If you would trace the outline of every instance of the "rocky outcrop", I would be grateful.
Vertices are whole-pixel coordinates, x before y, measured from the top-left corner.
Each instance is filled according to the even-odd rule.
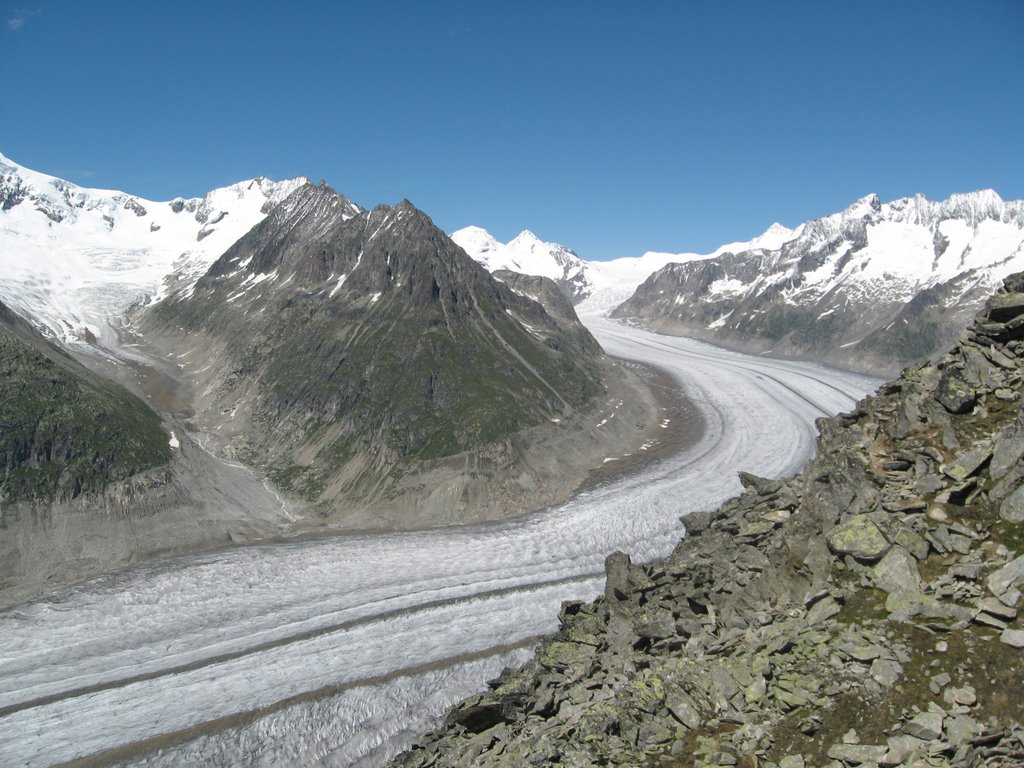
[[[1024,533],[1017,518],[1024,479],[1024,274],[1009,278],[956,347],[937,362],[919,364],[844,415],[819,421],[819,451],[801,476],[782,481],[742,475],[745,493],[714,512],[691,514],[683,520],[687,535],[666,559],[640,566],[620,552],[608,557],[605,595],[593,603],[564,603],[559,633],[542,642],[533,661],[494,680],[487,691],[449,709],[444,724],[395,761],[400,766],[640,765],[657,766],[1004,766],[1024,763],[1024,700],[1016,694],[1024,673],[1024,628],[1019,617],[1024,579]]]

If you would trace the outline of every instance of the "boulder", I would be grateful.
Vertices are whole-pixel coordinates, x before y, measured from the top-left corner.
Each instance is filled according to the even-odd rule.
[[[889,593],[902,590],[920,591],[923,586],[915,557],[901,546],[893,546],[875,566],[872,570],[872,579],[875,587]]]
[[[684,726],[690,729],[695,729],[701,726],[702,719],[700,713],[692,698],[682,690],[678,690],[669,694],[666,699],[666,706],[670,713]]]
[[[942,467],[942,473],[959,483],[976,474],[992,457],[992,447],[987,445],[980,445],[959,454],[948,464]]]
[[[856,515],[834,527],[825,537],[830,549],[837,555],[849,555],[858,560],[873,561],[880,559],[890,549],[890,544],[874,522],[865,515]]]
[[[1015,648],[1024,648],[1024,630],[1018,629],[1008,629],[1003,630],[1000,636],[1000,641]]]
[[[986,583],[991,592],[998,597],[1024,581],[1024,555],[1018,557],[990,575]]]
[[[926,741],[933,741],[938,739],[942,736],[943,730],[943,716],[936,712],[923,712],[915,716],[915,717],[903,726],[904,733],[910,736]]]
[[[1014,423],[999,433],[994,442],[993,455],[990,466],[990,474],[993,480],[998,480],[1005,476],[1009,470],[1019,465],[1024,459],[1024,410],[1018,414]]]
[[[1012,493],[1004,499],[999,509],[999,514],[1002,519],[1012,523],[1020,523],[1024,522],[1024,483]]]
[[[962,372],[952,367],[947,367],[943,372],[935,392],[934,398],[949,412],[955,414],[964,414],[972,411],[977,401],[977,394],[973,386],[964,380]]]

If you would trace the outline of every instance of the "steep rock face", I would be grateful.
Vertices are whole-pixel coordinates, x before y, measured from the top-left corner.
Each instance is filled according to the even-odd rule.
[[[4,305],[0,303],[0,501],[67,501],[86,493],[99,493],[112,483],[170,461],[168,438],[156,413],[124,389],[93,374],[45,339]]]
[[[1024,758],[1024,700],[1006,695],[1023,675],[1024,510],[1024,273],[1008,278],[955,348],[936,362],[911,367],[849,413],[820,421],[817,455],[800,476],[782,481],[740,474],[746,492],[716,511],[685,516],[686,536],[667,559],[640,565],[621,552],[607,558],[605,596],[590,604],[564,603],[559,633],[541,642],[536,657],[518,670],[507,670],[483,692],[449,709],[442,724],[393,763],[400,766],[637,765],[759,765],[771,768],[810,765],[1019,765]]]
[[[561,326],[568,335],[575,337],[584,348],[591,348],[594,342],[589,332],[579,323],[579,319],[571,302],[562,289],[552,280],[543,276],[529,275],[507,270],[494,270],[491,275],[497,280],[508,287],[515,293],[536,302],[548,316]]]
[[[856,369],[893,374],[907,364],[951,345],[986,298],[1005,276],[1024,266],[1024,201],[1004,202],[992,191],[983,191],[932,203],[921,195],[884,204],[874,194],[859,200],[841,213],[804,224],[780,247],[718,253],[714,257],[670,264],[652,275],[612,315],[641,322],[662,331],[692,335],[746,351],[807,357]]]
[[[363,211],[327,186],[307,184],[291,195],[225,253],[195,285],[173,294],[141,315],[137,326],[152,347],[176,355],[185,374],[195,378],[195,423],[224,449],[267,469],[280,486],[329,507],[340,499],[369,501],[387,498],[398,478],[418,465],[471,452],[478,461],[510,462],[507,439],[524,428],[563,418],[602,392],[598,344],[576,323],[558,323],[537,304],[494,280],[409,202]]]

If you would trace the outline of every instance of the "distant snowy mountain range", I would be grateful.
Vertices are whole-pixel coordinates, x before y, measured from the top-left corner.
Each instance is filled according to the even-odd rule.
[[[1003,201],[994,191],[984,190],[933,202],[920,195],[883,204],[876,195],[865,196],[843,211],[790,228],[776,224],[751,241],[726,244],[707,254],[654,252],[608,261],[589,261],[563,245],[545,242],[527,229],[505,244],[480,227],[465,227],[450,237],[488,271],[508,270],[551,278],[581,314],[608,314],[670,333],[691,335],[750,352],[801,356],[886,374],[951,343],[985,297],[1006,275],[1024,268],[1024,201]],[[222,254],[290,194],[309,181],[301,178],[278,182],[260,178],[217,189],[200,198],[153,202],[115,191],[88,189],[24,168],[0,155],[0,299],[66,343],[111,333],[106,321],[140,301],[154,302],[174,290],[195,282]],[[363,210],[351,202],[353,216]]]
[[[753,248],[775,248],[794,235],[793,231],[779,224],[773,224],[765,233],[751,241],[724,245],[711,254],[648,252],[639,257],[624,257],[607,261],[586,261],[565,246],[542,241],[531,231],[525,230],[507,244],[501,243],[485,229],[473,226],[461,229],[451,234],[452,239],[470,255],[492,272],[502,269],[551,278],[574,303],[579,314],[606,313],[630,297],[640,283],[655,271],[670,263],[708,258],[725,252]]]
[[[994,191],[984,190],[934,202],[920,195],[883,204],[875,194],[859,199],[845,210],[789,229],[777,223],[751,242],[726,244],[708,255],[648,253],[637,259],[588,262],[564,246],[542,242],[528,231],[503,246],[484,230],[470,226],[451,235],[463,248],[490,269],[503,268],[551,276],[576,304],[579,313],[611,310],[612,316],[647,325],[663,332],[694,336],[749,352],[800,356],[879,373],[891,373],[954,342],[986,297],[1008,275],[1024,268],[1024,201],[1003,201]]]

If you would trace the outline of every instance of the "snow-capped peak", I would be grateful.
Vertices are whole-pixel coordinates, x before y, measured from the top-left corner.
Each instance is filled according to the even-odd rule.
[[[98,339],[111,332],[107,324],[137,301],[154,300],[171,287],[193,282],[233,243],[266,216],[267,206],[278,203],[308,181],[302,177],[279,182],[260,177],[217,189],[200,198],[152,201],[117,191],[88,188],[26,168],[0,154],[0,299],[65,342],[74,342],[90,334]]]
[[[775,221],[764,233],[752,239],[748,245],[750,249],[758,248],[768,250],[775,250],[779,248],[786,242],[799,235],[799,230],[791,229]]]
[[[466,251],[471,255],[484,254],[499,250],[502,246],[491,233],[481,227],[469,226],[452,233],[450,237]]]
[[[869,216],[873,213],[879,213],[882,207],[880,198],[877,194],[872,193],[857,200],[844,210],[841,214],[842,219],[860,219]]]
[[[515,238],[508,243],[509,249],[517,250],[536,249],[537,247],[550,246],[555,245],[541,241],[530,229],[525,229],[518,234]]]

